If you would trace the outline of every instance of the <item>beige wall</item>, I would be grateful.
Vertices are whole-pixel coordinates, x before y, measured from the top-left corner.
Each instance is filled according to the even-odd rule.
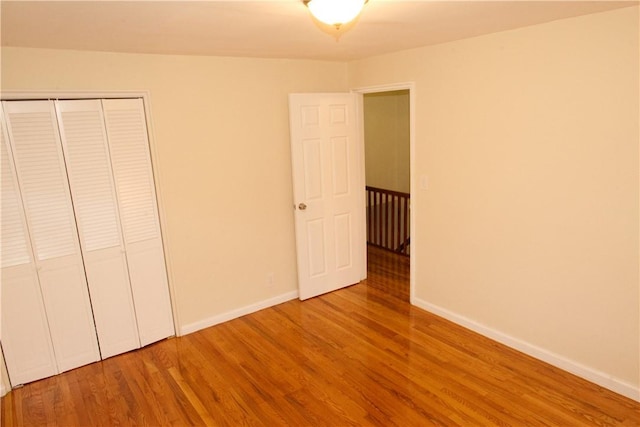
[[[159,187],[166,217],[165,233],[169,243],[172,276],[180,323],[186,326],[290,292],[297,291],[288,116],[288,92],[346,91],[346,64],[331,62],[96,53],[30,49],[2,48],[2,90],[149,90],[159,176]],[[273,288],[267,286],[267,274],[274,272]]]
[[[429,188],[414,195],[416,238],[413,244],[417,300],[505,335],[637,389],[640,375],[639,335],[639,124],[638,7],[634,7],[356,61],[349,64],[349,86],[362,87],[412,81],[416,88],[416,131],[415,176],[428,175]]]
[[[366,185],[391,190],[409,193],[410,189],[409,94],[408,90],[364,94],[363,100],[365,149]]]

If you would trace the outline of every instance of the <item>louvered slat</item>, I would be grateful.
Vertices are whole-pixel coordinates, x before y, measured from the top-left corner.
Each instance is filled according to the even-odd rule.
[[[105,116],[108,126],[108,135],[117,189],[125,241],[131,243],[153,239],[159,237],[159,230],[153,181],[146,130],[146,124],[143,110],[139,108],[133,109],[105,109]]]
[[[120,232],[117,218],[115,197],[109,165],[109,159],[105,139],[103,119],[100,111],[65,111],[60,114],[60,124],[64,139],[66,160],[72,184],[73,196],[73,202],[76,210],[79,227],[84,250],[89,251],[120,246]]]
[[[35,254],[40,261],[74,254],[76,250],[75,240],[76,236],[67,188],[66,172],[61,165],[59,147],[56,137],[58,131],[55,119],[51,112],[30,112],[16,111],[8,111],[7,117],[10,127],[10,133],[14,149],[14,155],[22,186],[23,197],[29,217]]]
[[[1,211],[0,234],[0,260],[2,268],[31,263],[31,258],[27,242],[27,235],[23,219],[23,210],[19,196],[19,192],[14,175],[12,162],[6,145],[8,141],[5,135],[6,130],[2,121],[0,123],[0,160],[1,186],[0,207]]]

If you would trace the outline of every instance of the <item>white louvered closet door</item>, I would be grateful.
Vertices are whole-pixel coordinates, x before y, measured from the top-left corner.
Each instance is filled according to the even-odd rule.
[[[59,371],[64,371],[96,361],[100,358],[85,274],[71,201],[53,101],[4,101],[4,107],[7,127],[31,238],[53,346]]]
[[[1,294],[0,298],[1,316],[1,328],[0,337],[2,341],[4,354],[11,381],[15,385],[22,384],[53,375],[58,372],[56,364],[35,264],[25,221],[21,197],[16,177],[2,110],[0,108],[0,183],[1,187],[0,202],[1,221],[0,232]]]
[[[102,359],[140,347],[138,332],[118,211],[101,104],[100,100],[56,101],[56,108],[76,219],[88,282]]]
[[[142,99],[120,99],[118,100],[102,100],[106,127],[126,250],[133,296],[141,344],[145,345],[173,335],[174,331],[163,248],[160,230],[144,109]]]

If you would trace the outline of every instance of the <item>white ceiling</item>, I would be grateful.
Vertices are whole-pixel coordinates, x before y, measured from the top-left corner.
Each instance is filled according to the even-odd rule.
[[[637,5],[638,1],[429,1],[369,0],[358,22],[337,41],[314,24],[301,0],[221,1],[15,1],[1,0],[1,46],[12,46],[143,53],[321,59],[326,60],[352,60],[399,50],[434,44],[628,6]]]

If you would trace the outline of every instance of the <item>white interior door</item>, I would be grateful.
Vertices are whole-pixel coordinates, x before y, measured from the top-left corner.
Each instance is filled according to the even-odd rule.
[[[118,201],[129,270],[132,293],[136,311],[140,340],[143,346],[174,334],[173,320],[160,227],[149,147],[144,107],[141,99],[111,99],[102,101]]]
[[[138,332],[122,235],[101,104],[100,100],[70,100],[56,102],[60,131],[85,267],[102,359],[140,347]]]
[[[361,181],[360,140],[356,109],[356,95],[352,94],[290,94],[289,99],[295,221],[300,299],[306,299],[360,282],[366,275],[364,226],[364,185]]]
[[[53,101],[5,101],[3,105],[9,137],[29,230],[51,336],[58,368],[61,372],[96,361],[100,358],[82,257],[80,249],[58,129]]]
[[[16,177],[3,115],[0,108],[0,182],[1,186],[0,203],[0,252],[1,274],[0,278],[1,290],[0,295],[1,321],[0,338],[2,342],[7,367],[13,385],[22,384],[53,375],[58,373],[37,273],[24,216],[22,201]]]

